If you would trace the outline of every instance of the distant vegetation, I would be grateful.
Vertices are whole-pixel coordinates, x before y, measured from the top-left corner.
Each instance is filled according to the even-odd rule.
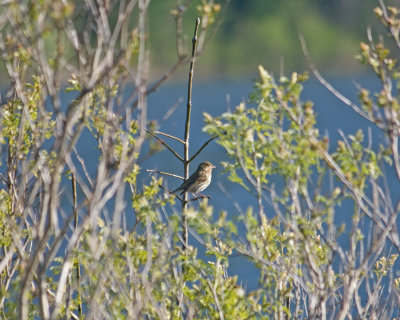
[[[286,72],[305,69],[305,62],[299,45],[298,34],[303,34],[309,46],[314,60],[320,68],[329,72],[357,72],[361,70],[360,66],[353,63],[359,39],[365,39],[367,26],[371,25],[376,26],[372,10],[376,3],[372,1],[354,0],[350,1],[320,0],[284,0],[280,1],[266,0],[232,0],[228,4],[224,1],[212,1],[221,5],[221,10],[216,16],[223,16],[218,28],[213,32],[213,39],[209,43],[200,61],[197,76],[202,78],[215,77],[233,78],[253,75],[257,64],[261,63],[277,74],[283,68]],[[181,10],[186,13],[183,19],[183,34],[189,34],[192,27],[192,22],[200,13],[197,6],[193,1],[173,0],[151,1],[149,7],[149,37],[151,48],[151,78],[155,79],[161,73],[166,71],[168,65],[175,62],[176,52],[174,12]],[[46,49],[51,52],[55,45],[53,41],[48,41]],[[178,71],[175,80],[185,80],[186,76]],[[183,46],[189,51],[190,38],[186,38]],[[77,20],[82,27],[85,18],[82,13]],[[115,21],[118,12],[110,12],[110,19]],[[1,71],[0,82],[6,85],[6,81]],[[4,70],[4,64],[0,61],[0,70]],[[78,25],[77,30],[82,32]]]
[[[215,36],[210,43],[199,64],[198,76],[207,77],[213,77],[217,76],[230,77],[253,75],[257,64],[261,63],[270,69],[275,73],[279,72],[282,64],[285,71],[301,70],[305,68],[305,61],[299,43],[298,33],[302,33],[308,44],[314,60],[321,69],[331,72],[356,72],[361,70],[360,66],[354,63],[354,57],[357,51],[359,39],[365,39],[367,25],[376,24],[372,10],[378,2],[361,0],[343,1],[284,0],[280,1],[256,0],[235,0],[230,2]],[[151,41],[155,66],[159,69],[163,69],[163,65],[171,61],[173,52],[174,22],[170,13],[170,4],[176,1],[170,1],[155,2],[150,6],[151,18]],[[196,13],[192,6],[187,13],[184,26],[186,30],[191,28],[190,24]]]

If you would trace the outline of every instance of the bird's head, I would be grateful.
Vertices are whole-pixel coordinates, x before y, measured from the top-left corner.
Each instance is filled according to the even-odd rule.
[[[208,161],[204,162],[203,162],[199,165],[198,170],[203,169],[201,170],[209,171],[213,171],[211,170],[215,168],[216,167],[209,162]]]

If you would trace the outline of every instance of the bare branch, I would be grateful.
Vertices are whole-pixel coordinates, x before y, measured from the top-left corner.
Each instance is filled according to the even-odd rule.
[[[152,132],[148,131],[149,133],[156,134],[160,134],[170,138],[178,141],[182,143],[183,145],[184,143],[184,141],[183,140],[176,137],[160,131],[155,130],[155,131]]]
[[[204,143],[200,148],[188,161],[189,163],[193,161],[200,153],[210,142],[216,138],[218,137],[216,136],[215,136],[211,138]]]
[[[145,172],[155,172],[161,174],[170,176],[184,180],[184,178],[178,175],[177,175],[170,173],[156,170],[150,169],[146,169]]]
[[[154,139],[155,138],[163,145],[177,158],[181,161],[183,162],[184,161],[182,157],[165,142],[165,141],[154,134],[153,135]],[[145,129],[147,132],[152,134],[152,132],[146,129]]]
[[[338,91],[320,74],[318,70],[315,66],[312,60],[307,47],[304,37],[300,34],[299,37],[303,53],[307,61],[309,67],[311,71],[320,83],[337,98],[345,104],[353,109],[357,113],[381,129],[385,129],[385,125],[372,117],[364,111],[357,105],[352,102]]]

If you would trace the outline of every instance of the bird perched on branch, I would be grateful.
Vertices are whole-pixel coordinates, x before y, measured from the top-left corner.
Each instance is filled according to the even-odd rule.
[[[207,161],[200,164],[194,173],[186,180],[180,186],[171,193],[175,193],[179,191],[183,191],[180,194],[187,192],[189,192],[197,196],[204,196],[199,193],[206,189],[209,185],[211,181],[212,173],[212,169],[216,167],[209,162]]]

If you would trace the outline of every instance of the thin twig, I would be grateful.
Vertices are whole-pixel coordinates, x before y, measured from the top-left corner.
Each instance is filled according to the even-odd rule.
[[[386,26],[393,38],[394,39],[397,46],[400,50],[400,43],[399,34],[397,30],[397,27],[394,27],[389,24],[388,21],[390,21],[386,7],[383,0],[379,0],[379,3],[381,7],[383,16],[385,20],[386,24],[385,26]]]
[[[206,199],[204,198],[209,199],[211,199],[211,196],[207,196],[204,195],[200,196],[199,196],[191,199],[186,202],[192,202],[197,201],[201,199]]]
[[[183,145],[184,143],[185,142],[181,139],[169,134],[159,131],[158,131],[154,130],[156,131],[151,132],[155,134],[160,134],[170,138],[178,141],[182,143]]]
[[[181,161],[184,161],[182,157],[165,142],[165,141],[154,134],[149,130],[147,129],[145,129],[148,133],[153,134],[151,135],[155,138],[163,145],[176,157]]]
[[[190,158],[188,162],[190,163],[191,162],[195,159],[198,155],[210,142],[216,138],[218,137],[216,136],[213,137],[206,141],[198,151]]]
[[[165,82],[183,65],[187,62],[190,61],[190,58],[184,57],[180,57],[176,63],[175,64],[175,65],[156,81],[148,87],[147,88],[144,94],[147,96],[154,92]],[[133,102],[131,106],[132,109],[136,108],[138,104],[138,99],[136,98]],[[130,102],[137,94],[137,90],[135,90],[130,96],[128,99]],[[128,68],[128,66],[125,67]]]
[[[385,130],[385,125],[373,118],[365,112],[357,105],[338,91],[321,75],[313,62],[307,47],[304,37],[300,34],[299,37],[303,53],[306,59],[308,65],[310,69],[313,74],[321,84],[337,98],[345,104],[353,109],[357,113],[381,129]]]
[[[177,175],[170,173],[162,171],[160,171],[152,169],[146,169],[145,172],[155,172],[161,174],[170,176],[184,180],[184,178],[178,175]]]
[[[159,125],[162,125],[165,121],[169,119],[170,117],[176,110],[182,102],[184,99],[181,97],[179,97],[175,103],[171,106],[163,116],[161,120],[159,121]],[[182,139],[177,138],[177,139],[181,140]],[[182,144],[183,144],[183,140],[182,140]],[[177,137],[173,137],[175,138]]]
[[[178,195],[173,193],[165,187],[163,185],[159,184],[159,187],[168,192],[172,195],[179,199],[180,201],[184,200]],[[196,197],[189,200],[186,202],[192,202],[196,201],[200,199],[205,199],[203,198],[211,199],[211,197],[209,196],[202,195],[197,197]],[[168,175],[171,175],[167,173],[165,173]]]
[[[76,258],[75,265],[76,270],[77,288],[78,288],[77,292],[78,310],[79,318],[82,318],[82,302],[80,289],[81,287],[81,275],[80,264],[78,258]],[[77,199],[77,192],[75,175],[72,171],[71,175],[72,191],[73,201],[74,219],[74,223],[75,231],[78,227],[78,220]]]
[[[192,84],[194,72],[194,64],[196,52],[198,36],[198,31],[200,23],[200,18],[197,18],[195,25],[194,35],[192,39],[192,50],[191,61],[189,70],[189,74],[187,96],[186,121],[185,120],[184,149],[184,175],[185,181],[189,176],[189,138],[190,122],[192,102],[191,103],[192,91]],[[183,233],[182,237],[187,247],[188,243],[188,239],[187,220],[184,213],[187,208],[187,195],[188,194],[184,193],[182,203],[182,223]]]

